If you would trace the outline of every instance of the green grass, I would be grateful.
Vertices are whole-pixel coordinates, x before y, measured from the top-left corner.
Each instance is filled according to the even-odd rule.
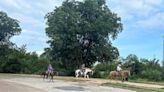
[[[107,86],[121,88],[131,90],[138,92],[164,92],[164,89],[160,89],[150,88],[141,87],[133,86],[125,84],[117,83],[105,83],[101,85],[103,86]]]
[[[142,83],[149,84],[160,85],[164,86],[164,81],[157,82],[153,81],[149,81],[145,79],[138,79],[134,80],[129,80],[129,82]]]

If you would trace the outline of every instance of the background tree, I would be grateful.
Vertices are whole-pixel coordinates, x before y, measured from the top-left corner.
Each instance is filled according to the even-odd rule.
[[[10,38],[16,35],[20,34],[21,30],[20,25],[19,27],[19,22],[17,20],[10,17],[4,12],[0,11],[0,72],[7,73],[36,73],[38,74],[40,72],[46,71],[48,63],[47,63],[48,61],[44,59],[39,57],[35,52],[30,53],[26,51],[26,45],[24,45],[21,47],[17,47],[15,43],[10,42]]]
[[[0,11],[0,54],[1,52],[0,57],[0,65],[1,67],[0,72],[1,72],[3,71],[2,67],[3,67],[5,63],[10,63],[6,61],[9,61],[7,60],[12,58],[9,58],[9,54],[13,51],[11,47],[13,46],[9,40],[11,37],[15,35],[20,33],[21,31],[21,29],[17,20],[10,17],[8,17],[8,15],[4,12]]]
[[[10,17],[4,12],[0,11],[0,44],[3,44],[10,43],[9,39],[13,36],[19,34],[21,31],[21,27],[20,29],[19,22],[17,20]]]
[[[51,53],[49,54],[53,57],[52,58],[57,60],[61,62],[59,63],[60,67],[71,71],[72,73],[74,69],[79,67],[79,66],[84,63],[88,68],[90,66],[97,61],[102,62],[106,62],[111,61],[119,56],[119,54],[117,48],[112,46],[112,44],[110,40],[110,38],[115,39],[117,36],[122,30],[121,18],[117,16],[117,14],[111,12],[110,10],[105,3],[105,0],[84,0],[83,2],[79,2],[74,0],[67,0],[63,2],[62,6],[58,7],[57,7],[51,12],[46,15],[47,23],[48,27],[46,29],[46,33],[50,39],[47,43],[50,43]]]
[[[153,80],[154,81],[161,81],[163,77],[162,74],[162,68],[159,63],[159,60],[155,59],[150,60],[146,59],[141,59],[142,64],[142,68],[140,69],[142,69],[140,77],[141,78],[147,79],[151,81]]]
[[[137,56],[133,54],[129,54],[126,58],[124,64],[124,66],[131,69],[131,73],[132,75],[137,77],[137,74],[138,76],[141,72],[142,67],[141,69],[141,62],[140,64],[139,60]]]

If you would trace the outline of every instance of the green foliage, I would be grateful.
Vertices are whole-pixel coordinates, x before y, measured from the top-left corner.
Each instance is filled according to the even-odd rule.
[[[0,53],[3,53],[1,54],[0,55],[0,72],[7,73],[31,73],[35,74],[33,73],[39,74],[39,73],[47,70],[48,62],[47,60],[43,58],[39,58],[35,52],[31,53],[27,53],[24,46],[20,48],[14,48],[7,45],[0,45]]]
[[[147,69],[142,71],[142,77],[141,75],[142,78],[147,79],[151,81],[161,81],[162,78],[161,73],[159,70],[153,69]]]
[[[94,71],[93,77],[98,78],[108,78],[109,76],[110,71],[116,70],[116,65],[113,63],[108,64],[106,63],[101,63],[103,64],[99,64],[95,66]]]
[[[150,60],[146,59],[141,59],[139,60],[137,56],[133,54],[131,54],[127,56],[125,60],[124,58],[124,61],[123,66],[126,68],[130,68],[131,70],[131,75],[132,73],[131,79],[136,79],[140,78],[147,79],[151,81],[161,81],[163,77],[162,74],[162,68],[158,62],[160,61],[155,59]]]
[[[19,34],[21,31],[21,29],[17,20],[9,17],[5,12],[0,11],[0,44],[6,44],[10,43],[9,39],[13,36]]]
[[[58,7],[57,7],[51,12],[46,15],[47,23],[48,27],[46,29],[46,33],[50,39],[47,43],[50,43],[50,55],[52,58],[52,60],[59,61],[61,62],[57,64],[66,70],[70,70],[70,72],[74,71],[75,69],[79,68],[80,65],[84,63],[87,67],[89,67],[97,61],[102,62],[107,62],[112,61],[118,57],[119,53],[116,47],[113,47],[109,39],[110,38],[116,39],[117,36],[122,30],[121,18],[117,16],[117,14],[111,12],[109,8],[105,4],[105,0],[84,0],[84,2],[80,2],[73,0],[67,0],[63,2],[62,6]]]
[[[131,73],[131,76],[132,74],[131,78],[135,78],[139,77],[140,73],[141,75],[142,67],[142,63],[140,62],[139,61],[138,57],[136,55],[132,54],[131,54],[127,56],[123,65],[125,68],[130,68],[131,70],[130,69]]]

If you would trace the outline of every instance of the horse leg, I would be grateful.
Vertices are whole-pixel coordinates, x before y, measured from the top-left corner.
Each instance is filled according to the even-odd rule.
[[[48,76],[48,80],[50,83],[51,79],[51,76],[49,74]]]
[[[52,83],[54,79],[54,75],[52,75]]]
[[[75,73],[75,76],[77,79],[79,75],[77,74],[79,73]]]
[[[76,78],[80,77],[79,76],[78,72],[76,75]]]
[[[116,75],[115,74],[111,74],[110,78],[111,80],[115,79]]]
[[[111,76],[112,81],[115,77],[115,75],[113,73]]]
[[[48,75],[44,74],[43,79],[44,80],[48,77],[46,76]]]
[[[112,76],[110,76],[110,78],[112,81],[114,77]]]
[[[87,78],[89,78],[89,75],[87,73]]]
[[[86,78],[86,74],[84,74],[84,78]]]
[[[53,83],[54,78],[54,74],[52,74],[52,79],[51,77],[52,81]]]
[[[49,75],[50,74],[46,74],[46,79],[48,79]]]
[[[87,74],[85,72],[84,77],[85,78],[87,78]]]
[[[54,82],[53,81],[53,74],[51,74],[50,77],[50,81]]]
[[[124,78],[121,74],[121,78],[122,82],[124,82]]]
[[[43,75],[43,81],[45,79],[45,75]]]

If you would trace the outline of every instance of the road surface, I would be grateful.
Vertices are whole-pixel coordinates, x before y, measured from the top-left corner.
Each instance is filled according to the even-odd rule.
[[[93,83],[87,83],[75,82],[59,80],[54,80],[54,82],[49,82],[49,80],[44,80],[40,78],[10,78],[8,79],[2,79],[0,82],[0,89],[3,89],[1,90],[0,91],[1,92],[136,92],[130,90],[117,88],[109,87],[100,86]]]
[[[16,83],[12,82],[4,81],[0,80],[0,92],[47,92],[40,89],[29,86]]]

